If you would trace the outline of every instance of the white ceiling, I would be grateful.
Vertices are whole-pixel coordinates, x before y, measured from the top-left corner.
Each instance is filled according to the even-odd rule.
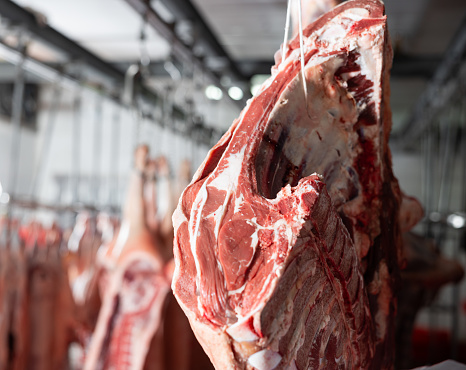
[[[142,21],[139,15],[123,0],[82,0],[74,1],[52,0],[15,0],[19,5],[29,7],[45,15],[50,26],[77,42],[88,48],[102,58],[109,61],[133,61],[138,59],[140,55],[140,45],[139,37],[142,26]],[[155,31],[147,27],[146,31],[147,39],[147,49],[152,60],[164,60],[169,55],[169,45],[167,41],[159,36]]]
[[[15,0],[18,4],[32,8],[44,14],[50,25],[69,37],[85,46],[106,60],[115,61],[136,61],[140,55],[140,47],[139,36],[142,23],[140,16],[123,0],[84,0],[74,1],[52,0]],[[236,60],[272,60],[283,39],[287,0],[191,0],[195,5],[227,51]],[[390,33],[395,44],[410,53],[429,54],[443,53],[445,49],[466,13],[466,0],[385,0]],[[147,45],[149,54],[153,60],[162,60],[168,57],[170,51],[169,44],[152,30],[147,29]]]
[[[273,60],[273,55],[279,48],[283,40],[286,14],[286,0],[239,0],[235,1],[227,0],[194,0],[193,3],[198,9],[212,29],[218,35],[219,40],[234,59],[241,60],[245,59],[260,60]]]

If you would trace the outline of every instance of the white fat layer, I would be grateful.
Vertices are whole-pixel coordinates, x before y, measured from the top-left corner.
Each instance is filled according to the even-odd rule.
[[[125,220],[123,220],[120,227],[119,233],[112,252],[113,257],[116,257],[120,255],[127,240],[129,236],[130,230],[130,225],[129,221]]]
[[[202,211],[204,207],[207,200],[207,192],[206,188],[207,182],[204,182],[197,195],[192,207],[190,216],[190,220],[188,225],[190,244],[191,250],[194,260],[196,268],[196,291],[200,288],[201,274],[201,270],[199,261],[197,258],[197,248],[198,244],[199,228],[202,218]],[[198,295],[197,299],[199,312],[202,314],[204,313],[204,309]]]
[[[383,62],[380,56],[383,54],[379,51],[383,48],[384,35],[382,26],[377,26],[372,29],[370,33],[363,33],[358,41],[360,56],[355,62],[361,66],[361,74],[365,76],[368,80],[372,81],[375,87],[370,95],[376,104],[376,112],[377,118],[380,118],[380,112],[379,108],[381,101],[381,90],[376,87],[382,73]]]
[[[271,370],[278,366],[281,360],[281,355],[276,352],[266,349],[265,349],[251,355],[248,360],[248,364],[252,366],[258,370]]]
[[[347,30],[355,23],[370,15],[367,9],[359,8],[352,8],[354,9],[349,9],[341,13],[333,19],[324,27],[316,34],[319,41],[323,41],[330,42],[334,44],[338,42],[346,36]]]
[[[244,146],[240,151],[229,155],[226,159],[227,163],[216,175],[212,180],[209,185],[219,190],[231,191],[232,188],[236,188],[238,182],[238,178],[243,164],[245,148]]]
[[[234,324],[229,327],[226,331],[235,341],[240,342],[252,342],[258,340],[259,336],[253,331],[252,331],[248,322],[250,317],[247,318],[240,320]]]
[[[239,294],[243,292],[246,286],[246,284],[243,284],[240,288],[233,290],[228,291],[228,296],[233,296],[231,295]]]
[[[276,106],[270,115],[269,122],[281,122],[288,129],[288,138],[282,150],[284,154],[295,166],[299,167],[304,163],[303,176],[316,172],[325,176],[325,181],[333,185],[328,189],[335,203],[341,203],[348,197],[345,193],[350,175],[347,171],[358,152],[355,148],[358,140],[357,132],[353,132],[352,127],[357,121],[357,111],[353,99],[347,95],[346,89],[342,88],[334,81],[333,77],[336,70],[343,65],[343,58],[327,57],[311,59],[311,66],[315,63],[316,68],[306,67],[306,74],[308,97],[307,104],[302,104],[305,98],[301,84],[301,78],[299,74],[287,87],[279,100],[287,99],[288,103],[284,106]],[[326,170],[334,167],[335,163],[339,163],[340,170],[329,174]],[[325,62],[325,69],[322,74],[318,65]],[[276,128],[275,135],[279,135],[280,131]],[[271,138],[276,140],[277,136]]]
[[[241,208],[244,203],[244,198],[243,194],[240,194],[236,197],[235,202],[234,212],[235,214],[239,212],[240,212]]]
[[[196,290],[200,289],[201,273],[201,267],[197,255],[199,232],[199,228],[203,218],[206,217],[203,213],[204,208],[208,198],[208,187],[226,191],[225,197],[223,202],[214,213],[206,216],[214,217],[215,221],[214,233],[217,240],[218,238],[219,230],[230,198],[236,189],[244,157],[245,146],[239,152],[232,154],[226,159],[228,164],[217,174],[209,184],[209,179],[212,178],[212,173],[209,177],[203,184],[197,194],[192,206],[188,227],[191,251],[194,259],[196,270]],[[201,314],[205,312],[200,299],[198,296],[198,308]],[[223,270],[219,263],[220,271]]]
[[[244,158],[245,146],[239,152],[232,154],[226,159],[227,163],[226,167],[209,183],[208,187],[212,187],[218,190],[224,190],[226,193],[223,203],[216,212],[214,233],[217,240],[223,218],[225,214],[227,206],[232,195],[236,190]]]

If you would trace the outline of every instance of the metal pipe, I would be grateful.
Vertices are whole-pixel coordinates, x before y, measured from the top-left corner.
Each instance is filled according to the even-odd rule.
[[[466,167],[464,164],[464,160],[466,157],[466,105],[462,99],[458,102],[460,106],[460,119],[458,127],[459,134],[455,135],[455,160],[452,165],[454,166],[458,163],[460,168],[462,168],[462,183],[463,185],[459,195],[460,202],[459,211],[466,211],[466,190],[464,184],[466,184]],[[450,356],[452,360],[458,360],[459,325],[460,285],[455,283],[452,288],[452,310],[451,335],[451,351]],[[458,260],[461,247],[465,248],[466,234],[466,230],[459,230],[455,232],[456,240],[453,241],[454,245],[453,258]]]
[[[18,191],[16,189],[19,171],[19,162],[21,138],[21,123],[24,98],[25,78],[25,72],[23,67],[25,59],[26,47],[24,35],[20,35],[19,40],[19,48],[22,54],[16,69],[16,77],[14,85],[12,105],[12,113],[11,120],[12,130],[11,139],[10,156],[9,179],[8,192],[13,196]]]
[[[115,176],[114,182],[110,188],[109,201],[111,205],[117,204],[118,200],[119,182],[118,170],[119,156],[120,139],[121,119],[121,108],[116,105],[113,115],[113,126],[111,130],[112,134],[112,139],[110,147],[110,163],[109,168],[111,169],[111,173]]]
[[[434,164],[433,155],[433,148],[432,137],[433,132],[432,127],[426,130],[426,142],[425,149],[426,147],[425,164],[426,182],[425,186],[426,192],[425,206],[427,216],[431,213],[433,209],[432,205],[434,193],[433,188],[434,188],[433,183],[435,179],[433,175],[433,168]],[[427,218],[426,228],[426,232],[425,234],[427,238],[433,237],[432,224],[429,218]]]
[[[55,48],[66,53],[73,60],[78,60],[82,63],[91,67],[114,82],[114,86],[119,87],[124,86],[125,72],[106,62],[73,41],[63,35],[48,25],[38,24],[37,20],[34,14],[22,8],[10,0],[2,0],[0,3],[0,14],[14,23],[22,25],[40,39]],[[31,68],[31,72],[46,76],[49,81],[54,81],[53,76],[57,73],[54,69],[29,57],[23,65]],[[152,106],[160,104],[161,97],[142,83],[137,81],[137,89],[138,93],[144,101],[149,102]],[[18,53],[4,44],[0,44],[0,54],[9,54],[10,59],[14,59],[16,65],[24,56],[14,55]],[[179,105],[173,105],[173,111],[174,115],[181,119],[185,119],[186,114]],[[143,4],[143,9],[147,6]],[[187,59],[191,61],[192,57]]]
[[[440,138],[443,139],[441,142],[443,156],[440,162],[440,183],[439,196],[437,208],[437,212],[443,213],[447,212],[449,207],[449,202],[451,191],[452,178],[451,157],[453,156],[454,144],[454,140],[456,136],[452,135],[453,129],[452,127],[454,124],[453,118],[454,110],[452,106],[447,109],[449,110],[448,114],[441,116],[446,116],[444,123],[440,129]]]
[[[62,90],[59,85],[59,81],[56,81],[53,86],[49,115],[44,132],[44,137],[41,149],[39,156],[37,169],[33,181],[31,191],[31,195],[33,198],[37,197],[41,189],[44,180],[45,174],[45,166],[49,159],[53,134],[56,122],[58,109],[60,104],[60,99]]]
[[[152,27],[164,38],[169,41],[171,46],[173,55],[181,61],[188,61],[202,68],[205,64],[202,59],[193,52],[193,48],[184,44],[175,33],[173,25],[167,23],[154,11],[149,2],[138,0],[125,0],[129,5],[146,20],[148,24]],[[224,94],[236,105],[241,108],[245,106],[246,102],[244,98],[238,102],[229,97],[227,89],[224,88],[220,82],[220,77],[210,70],[205,69],[205,71],[211,81],[223,90]],[[234,63],[230,64],[230,70],[239,81],[243,81],[245,80],[244,76],[234,73],[231,67]]]
[[[98,204],[100,189],[101,178],[100,177],[101,172],[102,152],[102,132],[103,100],[103,96],[99,93],[95,101],[94,133],[93,137],[94,141],[93,156],[94,156],[93,167],[93,192],[92,196],[94,204]]]
[[[71,143],[72,152],[71,167],[72,191],[72,199],[73,203],[77,203],[80,199],[79,193],[80,177],[80,168],[81,164],[80,161],[81,139],[81,108],[82,100],[81,93],[82,93],[80,89],[76,89],[75,94],[73,106],[74,106],[73,111],[74,109]]]

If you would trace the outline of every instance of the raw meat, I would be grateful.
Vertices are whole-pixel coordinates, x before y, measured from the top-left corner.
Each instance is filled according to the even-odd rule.
[[[10,321],[8,317],[8,312],[10,312],[10,301],[8,291],[8,272],[10,263],[9,242],[9,219],[2,217],[0,220],[0,306],[1,304],[0,313],[0,369],[7,369],[9,351],[8,348],[8,336],[10,324]]]
[[[217,145],[212,149],[183,194],[173,218],[175,229],[174,253],[176,265],[172,288],[198,339],[217,369],[391,368],[393,360],[394,315],[396,308],[394,285],[398,276],[398,251],[400,240],[398,220],[400,197],[398,184],[392,173],[388,138],[391,125],[389,102],[389,72],[392,54],[388,37],[383,4],[376,0],[347,1],[323,16],[304,30],[304,53],[305,70],[301,71],[299,41],[297,37],[287,46],[285,58],[272,69],[272,74]]]
[[[68,347],[72,340],[73,332],[75,328],[76,309],[73,299],[67,276],[61,257],[58,252],[59,244],[53,245],[40,245],[28,256],[27,263],[28,300],[27,305],[29,311],[28,320],[28,342],[27,369],[64,369],[67,365]]]
[[[142,146],[135,151],[136,167],[131,176],[130,185],[124,211],[124,218],[117,241],[109,253],[112,257],[107,275],[106,289],[96,328],[91,341],[84,368],[88,370],[107,369],[130,370],[147,369],[162,369],[163,358],[157,358],[151,363],[146,363],[146,358],[152,350],[157,350],[158,342],[153,340],[161,321],[162,309],[170,285],[163,269],[163,259],[160,253],[161,243],[151,232],[147,224],[145,206],[143,195],[144,180],[143,175],[147,161],[148,147]]]
[[[414,197],[402,193],[402,200],[400,206],[400,214],[399,219],[401,232],[404,233],[410,231],[424,216],[424,211],[422,206],[420,202]]]
[[[113,274],[109,290],[105,296],[97,325],[86,360],[85,369],[142,369],[153,337],[160,324],[162,308],[169,285],[161,271],[160,261],[154,257],[154,253],[150,249],[154,242],[143,237],[133,241],[134,245],[128,245],[127,252],[122,254],[117,271]]]
[[[7,274],[10,278],[8,282],[9,302],[9,311],[6,318],[9,322],[8,344],[9,356],[9,362],[8,369],[19,370],[25,369],[28,356],[30,351],[29,344],[30,327],[29,326],[30,322],[28,314],[29,297],[28,286],[28,270],[26,253],[21,242],[18,237],[18,231],[17,227],[12,226],[10,233],[11,238],[9,248],[9,260]]]

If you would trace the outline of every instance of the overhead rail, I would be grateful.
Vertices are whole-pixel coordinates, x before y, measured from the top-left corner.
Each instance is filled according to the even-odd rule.
[[[464,18],[460,27],[446,53],[429,84],[417,101],[412,113],[405,125],[403,130],[397,135],[392,137],[392,142],[396,148],[403,149],[407,149],[418,141],[426,130],[430,127],[440,111],[444,108],[447,103],[452,100],[456,93],[462,89],[464,95],[464,84],[466,80],[466,18]]]
[[[176,18],[174,19],[188,21],[192,24],[193,32],[195,36],[193,48],[195,48],[197,43],[201,42],[205,49],[206,54],[203,57],[221,58],[224,62],[226,69],[231,75],[232,80],[245,81],[247,77],[246,77],[236,61],[234,61],[218,40],[214,33],[196,8],[190,0],[161,0],[166,7]]]
[[[183,62],[191,63],[195,65],[197,69],[202,71],[208,79],[223,91],[224,95],[230,99],[227,88],[220,82],[222,76],[211,70],[206,64],[207,57],[217,57],[227,60],[227,67],[225,73],[229,72],[231,79],[239,83],[244,83],[247,79],[239,70],[237,66],[219,43],[202,18],[198,13],[192,20],[195,25],[199,27],[201,31],[200,35],[209,46],[207,55],[196,55],[194,45],[189,45],[182,41],[175,31],[175,23],[169,23],[162,19],[146,0],[126,0],[127,3],[154,29],[164,38],[169,41],[173,56]],[[244,91],[245,98],[238,100],[233,100],[241,109],[246,104],[246,100],[250,95],[249,91]],[[187,1],[180,2],[176,1],[174,3],[184,3],[189,10],[193,11],[192,5]],[[169,2],[166,2],[168,8]],[[190,15],[194,16],[194,12]]]
[[[48,25],[40,23],[35,15],[19,6],[10,0],[1,0],[0,5],[0,16],[8,20],[11,25],[18,26],[57,50],[65,52],[71,60],[90,67],[112,81],[113,86],[122,92],[125,80],[125,72],[100,58]],[[185,125],[170,125],[169,128],[176,133],[183,135],[187,135],[193,140],[201,144],[210,145],[215,144],[217,139],[222,133],[216,129],[208,126],[198,117],[194,125],[192,115],[179,105],[173,103],[172,116],[177,120],[183,121]],[[56,81],[58,76],[65,77],[60,81],[65,85],[82,85],[81,81],[77,81],[71,74],[64,73],[60,68],[50,66],[25,54],[23,68],[51,82]],[[139,81],[136,81],[135,91],[142,97],[144,101],[152,106],[163,104],[163,98]],[[22,53],[0,41],[0,52],[3,58],[16,65],[23,59]],[[114,91],[102,91],[107,96],[124,106],[120,96],[116,96]],[[151,119],[151,113],[144,113],[145,117]],[[154,118],[153,121],[160,125],[164,124]],[[96,89],[89,86],[92,90]]]

